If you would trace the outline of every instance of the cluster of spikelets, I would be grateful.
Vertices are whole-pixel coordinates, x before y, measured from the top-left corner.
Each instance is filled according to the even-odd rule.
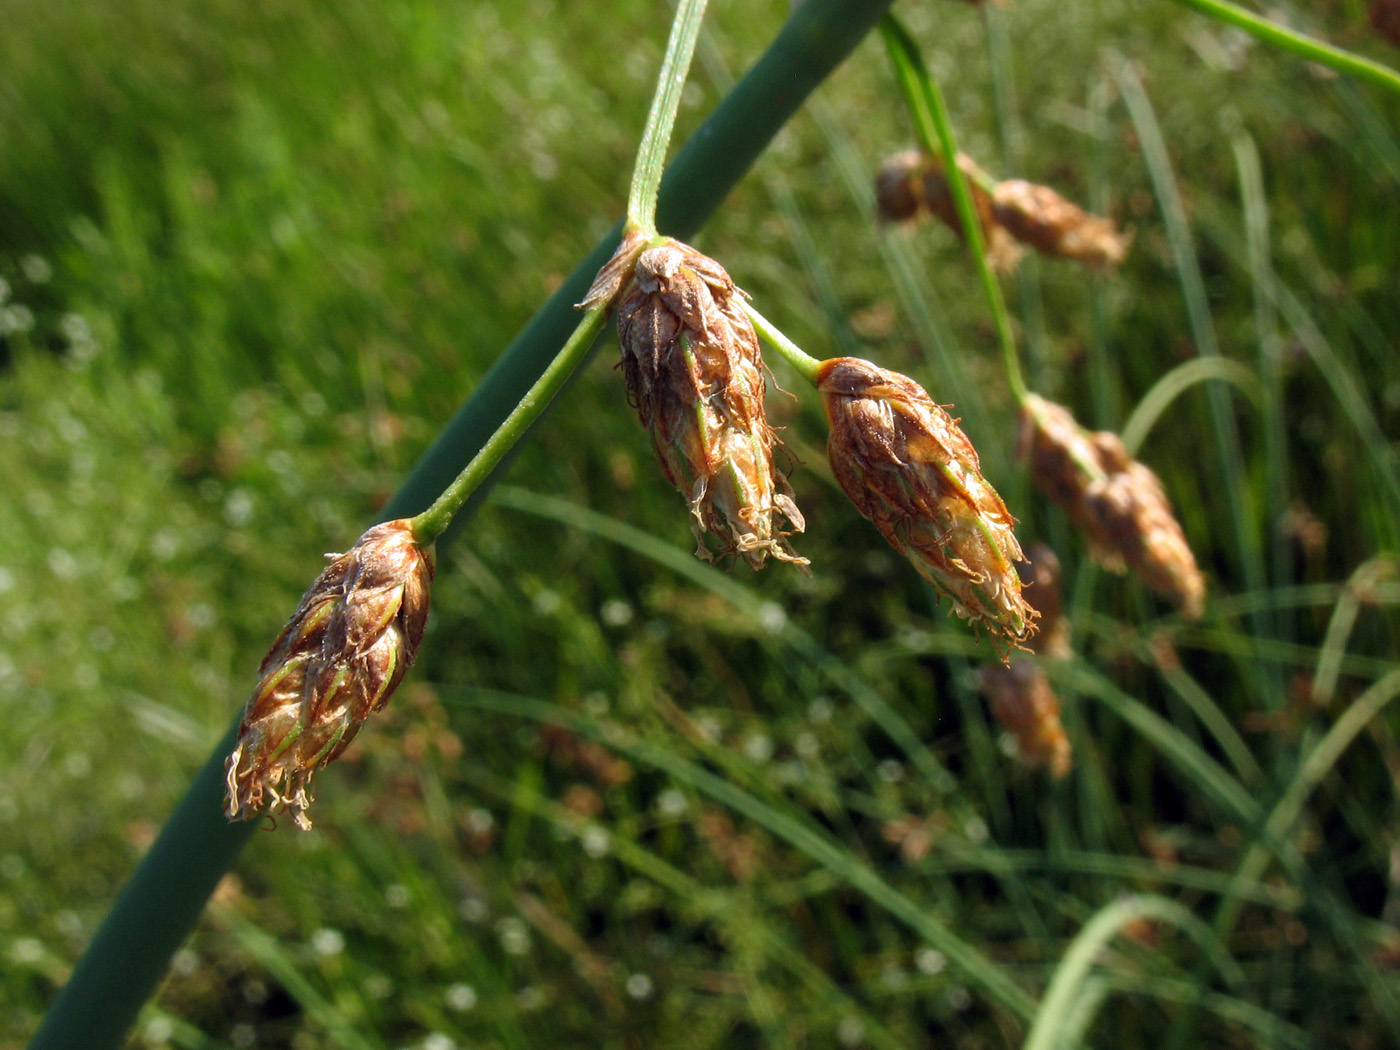
[[[1067,648],[1052,584],[1033,576],[1028,601],[1016,563],[1024,561],[1006,504],[981,474],[978,454],[955,420],[914,380],[861,359],[845,357],[820,362],[814,377],[830,426],[828,452],[834,477],[859,511],[952,605],[954,613],[987,630],[1004,655],[1004,666],[986,669],[982,682],[996,717],[1013,734],[1024,757],[1062,775],[1071,760],[1056,700],[1038,663],[1005,657],[1013,646],[1053,657]],[[806,528],[785,477],[774,468],[775,433],[766,418],[764,364],[742,293],[719,263],[679,241],[632,232],[600,272],[582,306],[615,310],[628,397],[651,436],[664,475],[686,497],[700,557],[741,559],[756,570],[770,557],[807,568],[789,539]],[[371,527],[349,552],[333,556],[265,657],[225,771],[229,819],[289,811],[298,827],[307,828],[310,778],[346,748],[370,714],[383,706],[414,660],[426,624],[434,562],[432,546],[419,544],[407,519]],[[1205,585],[1156,476],[1130,457],[1115,434],[1086,432],[1061,407],[1031,395],[1023,403],[1021,444],[1036,479],[1086,533],[1098,558],[1111,569],[1133,568],[1148,585],[1173,597],[1188,618],[1200,615]]]
[[[616,307],[623,368],[631,401],[651,434],[664,474],[688,498],[701,556],[736,555],[757,569],[768,555],[806,566],[789,545],[787,536],[803,528],[803,519],[772,463],[773,432],[765,417],[763,370],[758,341],[732,280],[718,263],[680,242],[633,234],[605,266],[582,305]],[[994,638],[1016,645],[1033,632],[1033,611],[1025,603],[1014,564],[1021,556],[1006,506],[980,473],[977,454],[957,424],[915,381],[853,357],[822,362],[816,380],[832,428],[828,448],[834,475],[858,509],[952,603],[955,613],[985,627]]]
[[[1174,601],[1185,619],[1199,619],[1204,606],[1206,584],[1158,477],[1145,465],[1131,457],[1119,436],[1111,432],[1089,432],[1078,424],[1068,409],[1031,394],[1022,405],[1020,453],[1029,460],[1032,477],[1052,501],[1061,506],[1086,537],[1092,553],[1105,568],[1121,573],[1131,570],[1145,585]]]
[[[1037,543],[1019,566],[1027,599],[1039,615],[1038,631],[1026,644],[1034,657],[1015,656],[1009,662],[984,665],[979,675],[979,687],[987,699],[994,718],[1013,739],[1018,757],[1028,766],[1046,768],[1056,779],[1068,774],[1072,764],[1072,748],[1060,719],[1060,705],[1041,661],[1066,659],[1070,654],[1069,623],[1062,614],[1058,558],[1050,548]]]
[[[1014,269],[1026,245],[1048,256],[1067,258],[1095,269],[1121,263],[1132,240],[1108,219],[1087,212],[1048,187],[1018,179],[996,182],[966,155],[958,154],[958,165],[972,196],[989,262],[1003,272]],[[888,159],[876,176],[876,202],[881,218],[889,222],[914,222],[926,215],[935,216],[961,236],[961,227],[943,159],[910,149]]]
[[[407,520],[395,520],[369,528],[350,551],[330,557],[330,563],[311,586],[261,664],[258,683],[246,706],[235,747],[226,763],[226,815],[231,819],[249,819],[262,812],[290,811],[297,827],[308,828],[309,784],[315,772],[343,753],[370,714],[382,708],[413,662],[426,626],[435,562],[433,548],[417,543]]]

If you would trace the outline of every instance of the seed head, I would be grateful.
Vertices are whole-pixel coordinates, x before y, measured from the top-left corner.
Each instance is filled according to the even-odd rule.
[[[1150,469],[1130,456],[1118,435],[1111,432],[1090,432],[1079,426],[1068,409],[1031,394],[1026,400],[1022,410],[1021,454],[1030,456],[1032,478],[1052,500],[1063,508],[1088,539],[1092,552],[1103,566],[1121,574],[1131,568],[1147,586],[1174,600],[1187,620],[1201,617],[1206,585],[1159,479]]]
[[[757,570],[769,555],[802,567],[809,563],[794,552],[786,537],[806,527],[782,475],[773,469],[774,432],[767,422],[764,404],[765,383],[757,336],[737,297],[743,294],[720,265],[687,245],[671,240],[638,254],[631,283],[618,309],[619,341],[630,400],[651,435],[665,476],[689,500],[698,555],[708,561],[723,555],[740,557]],[[705,534],[714,537],[717,550],[706,544]]]
[[[1063,613],[1061,594],[1061,576],[1059,560],[1053,550],[1043,543],[1035,543],[1026,552],[1026,559],[1017,566],[1024,588],[1023,595],[1038,614],[1037,631],[1028,644],[1031,651],[1053,659],[1067,658],[1071,653],[1069,641],[1070,623]]]
[[[835,478],[855,505],[932,585],[953,600],[954,613],[986,626],[995,636],[1017,644],[1033,634],[1035,613],[1022,596],[1020,579],[1013,565],[1023,556],[1012,530],[1013,520],[1001,498],[981,474],[977,453],[953,418],[913,380],[855,357],[823,361],[818,371],[818,386],[831,427],[828,449]]]
[[[226,763],[226,813],[229,819],[250,819],[265,807],[270,814],[289,809],[297,826],[308,829],[309,784],[313,774],[343,752],[370,714],[382,708],[413,662],[426,625],[435,560],[432,546],[422,547],[415,540],[407,519],[375,525],[345,554],[333,555],[261,663],[258,683],[245,708],[237,743]]]
[[[999,724],[1014,737],[1020,757],[1027,765],[1047,767],[1054,778],[1061,778],[1069,772],[1072,762],[1071,746],[1060,719],[1060,706],[1045,673],[1035,661],[1017,658],[1006,665],[985,665],[980,672],[980,688],[989,701],[993,715]]]
[[[1121,263],[1133,238],[1118,231],[1111,220],[1091,214],[1061,196],[1051,188],[1017,179],[1000,182],[992,192],[990,206],[995,221],[1017,239],[1045,254],[1071,259],[1095,268]]]

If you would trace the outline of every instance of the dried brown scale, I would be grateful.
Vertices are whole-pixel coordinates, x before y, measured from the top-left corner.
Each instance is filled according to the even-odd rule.
[[[638,229],[626,231],[613,255],[596,276],[583,300],[578,306],[584,309],[599,307],[610,308],[615,305],[619,295],[631,280],[638,256],[645,250],[651,235]]]
[[[841,358],[824,361],[818,369],[818,385],[831,426],[828,450],[835,478],[858,509],[942,593],[951,598],[956,614],[987,627],[995,637],[1017,643],[1032,635],[1035,613],[1023,598],[1014,563],[1024,557],[1012,531],[1014,521],[1000,497],[981,475],[977,453],[952,417],[913,380],[858,358]]]
[[[988,699],[994,719],[1015,739],[1020,758],[1030,766],[1045,766],[1055,778],[1061,778],[1069,772],[1072,764],[1072,749],[1060,719],[1060,705],[1043,670],[1033,660],[1017,659],[1006,665],[986,665],[980,672],[980,689]]]
[[[803,567],[809,563],[794,552],[786,537],[806,527],[784,480],[773,466],[774,432],[767,422],[764,401],[766,387],[757,336],[738,299],[741,294],[720,264],[680,242],[668,241],[640,252],[618,312],[619,339],[629,399],[652,436],[663,473],[689,501],[698,555],[710,561],[717,556],[739,556],[756,570],[770,556]],[[716,550],[707,545],[706,536],[714,537]]]
[[[413,662],[426,625],[435,562],[432,546],[422,547],[414,540],[409,521],[401,519],[374,526],[347,553],[336,555],[309,590],[260,665],[258,684],[246,705],[236,746],[226,762],[226,815],[231,819],[249,819],[261,812],[291,811],[296,825],[308,829],[309,783],[314,773],[343,753],[369,715],[383,707]]]
[[[1032,477],[1048,496],[1065,510],[1089,540],[1091,550],[1103,566],[1119,573],[1132,569],[1148,587],[1174,600],[1185,618],[1198,619],[1204,607],[1205,583],[1159,479],[1148,467],[1131,457],[1117,435],[1110,432],[1092,433],[1079,426],[1068,409],[1031,394],[1025,401],[1022,412],[1021,454],[1030,458]]]
[[[1064,198],[1051,188],[1017,179],[998,183],[988,201],[992,220],[1016,238],[1045,254],[1071,259],[1092,267],[1103,267],[1120,263],[1126,255],[1132,237],[1120,233],[1109,219],[1091,214]]]

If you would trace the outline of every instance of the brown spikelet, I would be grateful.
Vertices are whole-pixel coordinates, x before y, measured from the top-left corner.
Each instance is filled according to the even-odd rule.
[[[1132,237],[1119,232],[1111,220],[1091,214],[1061,196],[1049,187],[1017,179],[998,183],[991,196],[991,210],[996,222],[1018,240],[1045,254],[1074,260],[1091,267],[1099,268],[1120,263],[1125,256]]]
[[[1372,0],[1368,13],[1371,26],[1381,37],[1394,47],[1400,47],[1400,0]]]
[[[665,476],[689,501],[699,557],[738,556],[757,570],[769,555],[805,568],[808,562],[795,553],[786,537],[806,527],[783,478],[773,467],[774,432],[768,424],[764,405],[765,383],[757,336],[737,297],[742,294],[718,262],[679,242],[668,240],[638,254],[630,283],[618,309],[618,331],[629,398],[652,437]],[[716,550],[707,545],[706,535],[715,538]]]
[[[413,662],[426,625],[435,560],[432,547],[417,544],[407,519],[375,525],[347,553],[335,555],[308,591],[261,664],[258,683],[245,708],[237,743],[226,763],[226,815],[233,820],[289,809],[297,826],[308,829],[309,783],[314,773],[342,754],[369,715],[384,705]]]
[[[980,672],[980,689],[988,699],[994,719],[1015,739],[1019,756],[1028,765],[1046,767],[1054,777],[1061,778],[1070,771],[1072,763],[1071,746],[1060,719],[1060,705],[1044,672],[1035,661],[1016,658],[1006,665],[985,665]]]
[[[828,449],[835,478],[855,505],[928,581],[952,600],[956,614],[987,627],[995,637],[1017,644],[1031,635],[1035,613],[1021,595],[1021,582],[1013,564],[1023,556],[1012,530],[1013,519],[999,496],[981,474],[977,453],[953,418],[912,379],[857,358],[836,358],[820,364],[817,381],[831,427]]]
[[[1205,583],[1159,479],[1148,467],[1129,456],[1120,438],[1111,432],[1090,432],[1079,426],[1068,409],[1031,394],[1022,409],[1021,455],[1029,455],[1033,479],[1052,500],[1063,508],[1088,538],[1091,550],[1103,566],[1120,573],[1131,569],[1150,588],[1173,599],[1186,619],[1198,619],[1203,611]]]
[[[978,219],[988,262],[997,272],[1008,273],[1014,270],[1024,253],[1009,231],[1002,226],[995,211],[993,198],[984,187],[991,179],[969,156],[959,153],[958,165],[968,187]],[[942,160],[933,159],[923,178],[923,194],[928,209],[962,240],[966,240],[953,193]]]
[[[1063,614],[1061,590],[1061,576],[1059,559],[1051,548],[1042,543],[1035,543],[1026,552],[1025,560],[1017,566],[1024,586],[1023,595],[1039,615],[1036,632],[1027,645],[1032,652],[1054,659],[1066,658],[1072,653],[1069,642],[1070,624]]]
[[[893,223],[914,221],[927,211],[923,190],[923,175],[931,159],[918,150],[905,150],[890,157],[882,165],[875,177],[875,194],[877,214],[882,221]]]
[[[875,189],[877,215],[885,222],[912,223],[933,214],[964,241],[963,230],[942,159],[917,150],[907,150],[894,155],[885,161],[876,176]],[[1008,272],[1014,269],[1024,252],[1008,232],[1000,227],[993,213],[992,200],[984,186],[991,179],[966,154],[959,154],[959,165],[966,179],[978,217],[989,263],[999,272]]]

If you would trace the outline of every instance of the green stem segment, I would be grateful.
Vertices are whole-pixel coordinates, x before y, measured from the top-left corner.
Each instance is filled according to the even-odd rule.
[[[488,477],[505,456],[520,440],[534,421],[542,414],[585,358],[607,321],[607,310],[601,306],[587,311],[561,350],[485,444],[429,508],[412,519],[411,526],[416,541],[424,546],[443,533],[466,501]]]
[[[627,211],[627,226],[655,234],[657,200],[667,149],[702,22],[707,0],[679,0],[652,103],[639,145],[630,188]]]
[[[1008,313],[1000,287],[988,261],[980,222],[967,179],[957,162],[958,150],[948,110],[940,88],[928,71],[916,44],[902,24],[893,15],[887,14],[881,20],[881,30],[914,119],[926,148],[943,155],[947,179],[964,233],[966,243],[974,259],[993,317],[1010,387],[1018,402],[1025,402],[1028,392],[1021,370]],[[931,133],[939,145],[934,151],[927,138]]]
[[[769,345],[776,350],[806,379],[815,386],[818,380],[818,371],[822,362],[805,353],[779,329],[759,313],[747,300],[741,299],[742,306],[752,322],[758,335]]]
[[[1238,28],[1273,46],[1302,58],[1379,86],[1393,93],[1400,94],[1400,73],[1389,67],[1260,17],[1224,0],[1176,0],[1182,5]]]

